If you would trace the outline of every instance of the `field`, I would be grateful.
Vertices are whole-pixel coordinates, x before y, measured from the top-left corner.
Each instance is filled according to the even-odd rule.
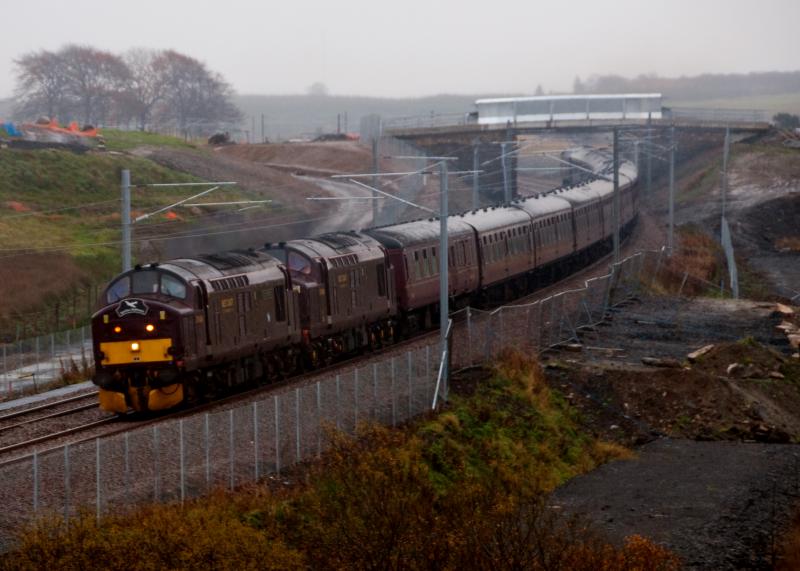
[[[781,112],[785,112],[793,114],[800,114],[800,93],[795,92],[775,95],[765,95],[698,100],[667,100],[666,105],[674,107],[693,107],[735,109],[759,109],[769,111],[771,115]]]

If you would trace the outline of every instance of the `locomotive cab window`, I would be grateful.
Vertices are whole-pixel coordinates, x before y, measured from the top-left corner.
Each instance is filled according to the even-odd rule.
[[[308,258],[294,251],[290,250],[288,253],[288,264],[290,272],[293,276],[305,281],[313,281],[319,283],[321,280],[319,265]]]
[[[130,280],[128,276],[124,276],[113,283],[112,285],[108,287],[106,296],[108,304],[118,301],[123,298],[128,296],[130,293]]]

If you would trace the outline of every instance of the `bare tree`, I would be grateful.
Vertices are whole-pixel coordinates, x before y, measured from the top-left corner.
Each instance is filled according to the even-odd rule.
[[[84,124],[98,124],[104,122],[117,96],[125,87],[130,77],[130,73],[124,61],[119,56],[87,46],[67,45],[59,53],[64,66],[69,91],[75,100],[77,115]]]
[[[15,97],[17,103],[15,107],[15,115],[22,117],[34,117],[38,115],[45,115],[49,118],[60,116],[66,116],[69,112],[69,97],[67,91],[67,80],[62,59],[58,53],[43,50],[38,52],[30,52],[15,60],[17,81]]]
[[[21,118],[32,118],[43,114],[65,121],[79,119],[85,124],[103,124],[111,115],[128,122],[133,118],[140,129],[147,129],[156,119],[165,125],[173,125],[185,133],[204,134],[235,125],[241,121],[241,113],[231,102],[233,90],[220,74],[210,71],[203,62],[174,51],[131,50],[123,57],[87,46],[69,45],[56,52],[44,51],[26,54],[15,61],[17,68],[17,115]]]
[[[120,112],[136,119],[139,130],[146,130],[158,105],[162,103],[167,96],[169,87],[168,62],[164,52],[139,48],[135,48],[125,53],[124,60],[130,72],[130,77],[127,88],[119,100]]]
[[[174,124],[182,132],[208,133],[226,124],[241,122],[241,113],[230,101],[233,92],[231,87],[219,74],[210,72],[203,62],[171,50],[162,53],[167,81],[167,93],[159,114],[162,121]]]

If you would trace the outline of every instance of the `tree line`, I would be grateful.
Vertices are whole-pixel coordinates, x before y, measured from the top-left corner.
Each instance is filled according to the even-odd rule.
[[[157,130],[176,129],[184,133],[204,134],[238,124],[243,119],[240,110],[232,103],[233,89],[220,74],[211,70],[201,61],[173,50],[134,49],[120,55],[88,46],[68,45],[56,51],[43,50],[27,53],[15,60],[16,80],[14,116],[20,120],[31,120],[43,116],[65,122],[76,121],[84,125],[134,125],[141,130]]]
[[[800,91],[800,71],[792,72],[757,72],[745,74],[705,74],[689,77],[667,78],[651,74],[628,78],[615,75],[593,76],[583,82],[578,76],[573,83],[573,92],[577,94],[658,92],[676,100],[697,100],[796,93]]]

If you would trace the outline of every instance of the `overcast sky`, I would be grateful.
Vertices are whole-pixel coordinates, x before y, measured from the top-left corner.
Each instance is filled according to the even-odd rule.
[[[14,86],[13,59],[24,52],[45,49],[55,50],[67,43],[82,43],[120,53],[132,47],[172,48],[205,61],[212,69],[223,74],[239,93],[302,93],[316,80],[325,83],[331,93],[388,96],[418,96],[442,93],[533,92],[539,83],[548,91],[570,91],[575,76],[613,73],[629,76],[652,72],[664,76],[800,69],[800,0],[516,0],[398,0],[391,2],[383,0],[139,0],[124,3],[113,0],[0,0],[0,97],[11,95]]]

